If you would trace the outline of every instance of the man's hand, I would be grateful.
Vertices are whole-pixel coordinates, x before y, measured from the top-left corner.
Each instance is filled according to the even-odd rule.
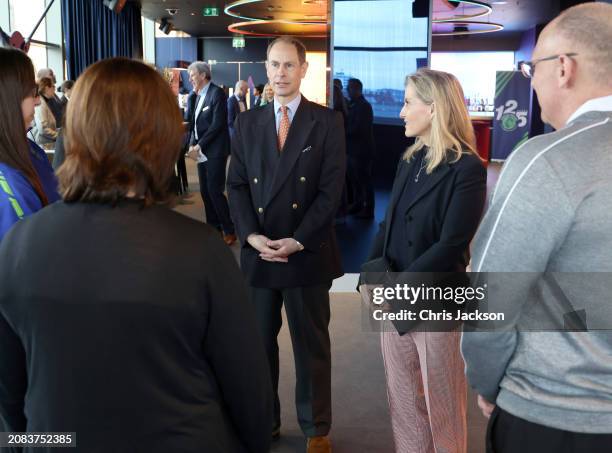
[[[281,257],[286,264],[288,260],[289,255],[292,255],[297,252],[301,251],[304,247],[301,246],[299,242],[292,238],[284,238],[273,241],[268,240],[266,245],[273,250],[273,253],[262,253],[261,256],[264,260],[269,261],[276,261]]]
[[[478,406],[481,410],[485,418],[489,419],[493,410],[495,409],[496,405],[488,401],[483,397],[479,394],[477,400]]]
[[[190,158],[193,160],[197,161],[199,156],[199,153],[201,150],[200,146],[196,144],[197,145],[190,146],[188,152],[186,153],[186,157]]]
[[[260,257],[266,261],[275,262],[288,262],[287,256],[283,257],[277,254],[277,250],[269,247],[268,243],[273,242],[270,239],[263,235],[257,234],[250,234],[247,238],[247,242],[255,249],[260,252]]]

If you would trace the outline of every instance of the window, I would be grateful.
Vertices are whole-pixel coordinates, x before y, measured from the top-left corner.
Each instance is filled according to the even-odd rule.
[[[364,97],[372,104],[375,123],[398,124],[403,101],[405,77],[421,66],[427,65],[429,40],[428,18],[413,18],[412,13],[412,2],[407,0],[355,1],[334,1],[333,56],[333,77],[341,80],[345,89],[349,78],[356,78],[362,81]]]
[[[33,36],[28,54],[34,65],[35,71],[48,67],[52,68],[59,84],[62,80],[65,73],[62,51],[61,18],[61,2],[55,1],[45,17],[36,30]],[[8,7],[5,2],[0,3],[0,8],[7,7],[9,11],[0,11],[0,14],[9,18],[8,24],[9,30],[8,34],[18,31],[27,39],[44,12],[46,7],[50,0],[8,0]]]

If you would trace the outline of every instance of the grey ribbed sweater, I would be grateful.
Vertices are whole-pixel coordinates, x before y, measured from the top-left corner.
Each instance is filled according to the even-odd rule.
[[[514,415],[532,422],[568,431],[591,433],[612,433],[612,329],[612,295],[609,291],[611,284],[600,284],[612,275],[612,112],[589,112],[581,115],[561,130],[532,139],[512,154],[505,165],[485,216],[474,240],[472,271],[533,273],[533,282],[523,276],[505,304],[518,309],[511,329],[501,332],[465,333],[461,342],[468,380],[477,392]],[[576,310],[585,309],[589,328],[609,329],[589,332],[521,332],[530,323],[531,307],[545,307],[554,297],[542,279],[537,277],[540,272],[569,273],[559,283]]]

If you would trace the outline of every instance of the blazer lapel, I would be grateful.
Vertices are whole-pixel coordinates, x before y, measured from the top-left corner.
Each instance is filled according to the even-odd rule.
[[[280,156],[280,159],[274,176],[272,188],[266,201],[267,206],[271,201],[280,190],[282,186],[290,174],[292,169],[299,157],[316,122],[313,118],[309,101],[303,95],[301,101],[292,121],[286,141]],[[276,123],[274,123],[275,143],[276,141]]]
[[[213,84],[211,81],[209,86],[203,102],[202,107],[198,113],[197,111],[197,116],[199,116],[204,110],[208,105],[210,101],[211,93],[213,89]],[[197,110],[197,106],[196,104],[196,108]]]
[[[442,163],[436,168],[432,174],[428,177],[426,181],[417,193],[412,201],[409,205],[407,209],[410,209],[415,204],[429,192],[443,179],[447,176],[450,170],[450,166],[446,163]]]
[[[397,176],[397,183],[395,184],[389,200],[389,212],[387,213],[384,244],[383,251],[383,255],[385,254],[387,247],[391,228],[394,214],[395,214],[396,206],[400,196],[403,191],[409,175],[411,174],[412,164],[404,165],[400,162],[401,167]]]

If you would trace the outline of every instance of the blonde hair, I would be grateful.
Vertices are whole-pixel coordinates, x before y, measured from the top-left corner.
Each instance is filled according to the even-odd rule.
[[[463,91],[459,82],[451,73],[422,68],[415,73],[406,77],[406,87],[409,83],[415,90],[417,97],[426,104],[434,106],[429,140],[430,144],[425,158],[427,162],[426,170],[429,175],[438,165],[444,162],[452,163],[458,161],[464,153],[472,153],[478,156],[476,150],[474,130],[465,104]],[[410,160],[414,154],[423,148],[426,144],[418,137],[415,143],[407,149],[403,157],[406,160]]]

